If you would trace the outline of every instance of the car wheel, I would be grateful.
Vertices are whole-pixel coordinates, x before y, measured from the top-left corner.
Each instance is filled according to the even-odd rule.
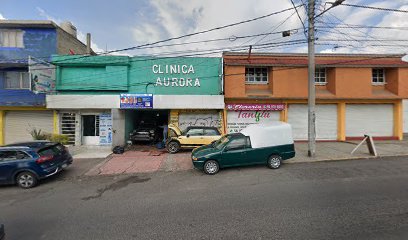
[[[278,155],[272,155],[268,160],[268,167],[272,169],[277,169],[281,166],[282,158]]]
[[[216,174],[219,170],[219,165],[217,161],[213,160],[209,160],[205,162],[204,167],[204,172],[207,174],[212,175]]]
[[[180,145],[179,143],[175,141],[172,141],[168,143],[167,146],[167,150],[168,152],[173,154],[178,152],[180,149]]]
[[[22,188],[26,188],[25,189],[34,187],[35,186],[36,186],[38,181],[36,176],[32,173],[27,171],[25,172],[19,173],[16,178],[17,185]]]

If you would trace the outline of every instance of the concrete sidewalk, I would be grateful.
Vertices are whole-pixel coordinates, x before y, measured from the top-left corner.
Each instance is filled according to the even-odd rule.
[[[111,147],[112,146],[86,146],[82,145],[84,146],[68,146],[68,149],[74,159],[81,159],[100,158],[105,158],[112,154]]]
[[[107,159],[89,171],[86,175],[110,175],[119,174],[142,173],[161,171],[168,171],[170,172],[188,170],[193,168],[191,160],[191,151],[186,151],[175,154],[170,154],[163,150],[159,150],[152,147],[141,147],[132,151],[128,151],[121,155],[112,154],[106,158]],[[307,157],[308,149],[308,142],[295,142],[296,153],[296,157],[285,161],[285,163],[299,163],[338,160],[369,158],[374,158],[368,152],[367,146],[365,143],[352,155],[349,153],[356,147],[359,142],[317,142],[316,147],[316,156],[312,158]],[[376,141],[375,144],[379,156],[387,156],[408,155],[408,141]]]
[[[311,158],[308,157],[308,142],[295,143],[296,153],[296,157],[292,159],[284,161],[287,163],[312,162],[323,161],[336,160],[353,159],[368,158],[372,158],[375,156],[370,155],[367,146],[364,142],[351,156],[351,153],[356,146],[361,142],[359,141],[354,141],[352,142],[317,142],[316,147],[316,152],[315,157]],[[393,156],[408,155],[408,143],[407,139],[402,141],[374,141],[377,152],[379,156]]]

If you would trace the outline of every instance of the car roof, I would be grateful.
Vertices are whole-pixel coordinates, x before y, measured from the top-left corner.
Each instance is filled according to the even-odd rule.
[[[214,129],[218,130],[218,129],[217,127],[203,126],[190,126],[186,128],[186,130],[193,129]]]
[[[2,146],[1,148],[0,146],[0,150],[27,150],[31,149],[29,147],[21,146]]]
[[[22,147],[31,148],[36,150],[47,147],[52,146],[57,144],[59,144],[55,142],[45,141],[39,140],[41,141],[37,141],[21,142],[17,143],[9,144],[3,147],[6,147],[13,148],[18,147]]]

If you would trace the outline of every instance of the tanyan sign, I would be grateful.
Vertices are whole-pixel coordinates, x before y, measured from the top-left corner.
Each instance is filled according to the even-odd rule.
[[[227,127],[228,133],[238,133],[247,126],[251,124],[264,123],[272,122],[280,120],[280,111],[285,110],[285,104],[226,104],[227,111]]]
[[[123,109],[140,109],[153,108],[153,94],[120,94],[120,108]]]
[[[31,90],[35,93],[51,93],[55,91],[55,66],[44,61],[39,59],[34,58],[29,55],[28,65],[29,63],[29,73],[31,86]]]
[[[155,86],[172,87],[201,87],[200,78],[192,75],[196,74],[195,70],[194,65],[190,65],[186,64],[182,65],[166,65],[154,64],[152,67],[153,74],[158,75],[155,82]]]
[[[269,111],[281,111],[285,109],[285,104],[226,104],[226,106],[227,110],[242,111],[260,111],[264,110]]]

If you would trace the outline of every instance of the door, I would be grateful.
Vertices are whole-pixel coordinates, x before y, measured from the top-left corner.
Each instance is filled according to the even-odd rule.
[[[209,144],[214,141],[219,139],[221,136],[221,135],[218,130],[210,128],[206,128],[208,129],[204,129],[204,141],[203,141],[205,145]]]
[[[68,144],[73,145],[75,144],[76,120],[76,114],[74,113],[63,113],[60,115],[61,119],[61,132],[62,134],[67,136],[68,138]]]
[[[5,131],[5,144],[9,144],[18,142],[29,141],[34,140],[30,133],[33,129],[40,130],[44,133],[53,133],[53,111],[6,111],[5,118],[4,133]]]
[[[250,163],[250,161],[248,158],[246,151],[247,144],[247,140],[245,136],[241,136],[243,137],[239,137],[231,139],[230,141],[225,147],[221,155],[220,165],[224,167],[229,166],[234,166],[245,165]]]
[[[189,145],[195,146],[200,145],[204,145],[205,143],[204,134],[204,130],[199,128],[191,128],[193,129],[189,129],[187,133],[186,131],[186,144]]]
[[[99,145],[99,115],[82,115],[82,144],[85,145]]]
[[[318,104],[315,109],[316,119],[316,139],[321,140],[337,140],[337,104]],[[305,104],[290,104],[288,107],[288,121],[292,126],[293,132],[293,136],[295,140],[308,140],[308,106]]]
[[[17,170],[18,166],[19,168],[18,163],[24,160],[25,160],[33,158],[26,153],[21,151],[11,150],[2,150],[4,151],[0,151],[0,180],[5,181],[11,181],[13,176],[11,175]],[[25,163],[21,164],[25,166]]]
[[[389,137],[393,136],[393,104],[346,104],[346,137],[363,137],[365,134],[377,137]]]

